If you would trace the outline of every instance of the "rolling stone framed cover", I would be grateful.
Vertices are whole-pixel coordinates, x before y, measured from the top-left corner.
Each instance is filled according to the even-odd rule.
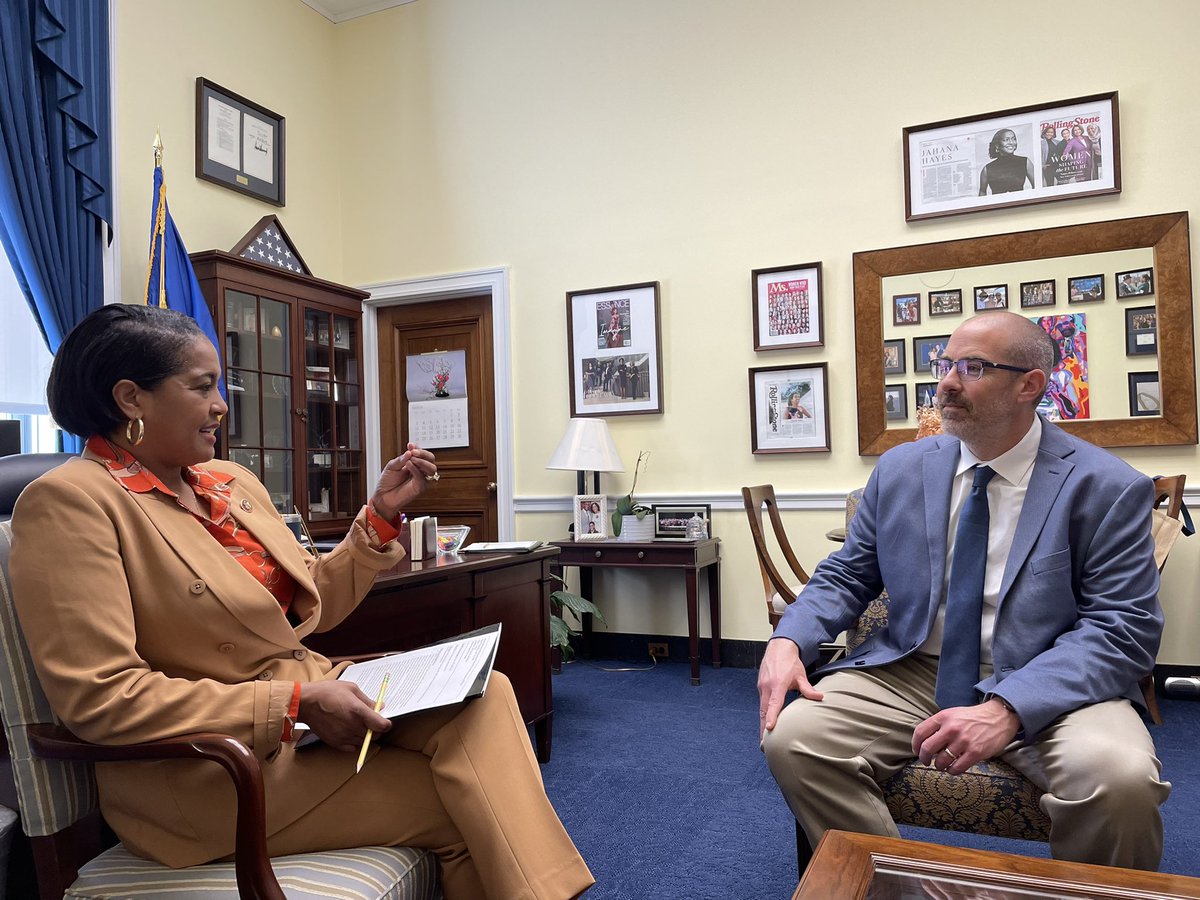
[[[752,284],[754,327],[754,350],[767,350],[824,346],[823,331],[823,300],[820,262],[790,266],[785,266],[752,270]]]
[[[827,363],[807,366],[787,365],[749,369],[749,378],[752,454],[830,451]]]
[[[659,282],[642,283],[566,293],[571,417],[587,417],[663,413]]]
[[[1119,192],[1121,188],[1118,99],[1116,91],[903,128],[906,221]]]

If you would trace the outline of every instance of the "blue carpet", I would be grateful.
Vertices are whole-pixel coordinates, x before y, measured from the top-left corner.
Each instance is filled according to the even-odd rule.
[[[542,771],[548,794],[598,882],[587,900],[719,900],[789,898],[797,886],[793,822],[757,746],[757,699],[755,670],[701,667],[702,685],[693,688],[686,663],[664,663],[640,672],[603,671],[630,663],[579,660],[553,679],[554,710],[553,755]],[[1200,876],[1200,702],[1160,700],[1166,724],[1150,728],[1173,791],[1163,810],[1167,834],[1161,871]],[[1048,845],[905,827],[902,835],[916,840],[1048,857]]]

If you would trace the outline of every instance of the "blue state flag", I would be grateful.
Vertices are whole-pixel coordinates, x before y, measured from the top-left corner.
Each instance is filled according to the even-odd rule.
[[[178,311],[192,317],[212,342],[220,360],[221,346],[213,321],[187,252],[169,211],[163,174],[161,165],[155,165],[151,234],[147,279],[144,301],[147,305],[153,305]],[[219,380],[219,389],[223,398],[228,399],[223,374]]]

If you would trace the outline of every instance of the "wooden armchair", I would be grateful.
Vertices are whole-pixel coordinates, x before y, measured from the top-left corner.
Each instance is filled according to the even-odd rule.
[[[797,559],[787,538],[772,485],[760,485],[741,488],[743,499],[762,579],[769,621],[772,628],[776,626],[787,605],[793,602],[810,578]],[[768,514],[775,540],[792,574],[792,579],[785,578],[774,562],[763,525],[762,512],[765,507]]]
[[[959,776],[913,761],[880,787],[889,810],[897,824],[1040,841],[1049,841],[1050,820],[1039,805],[1043,792],[1014,768],[997,758],[978,763]],[[886,625],[889,600],[885,591],[847,632],[847,653],[862,643],[871,633]],[[1177,519],[1181,511],[1184,475],[1156,479],[1155,507],[1168,500],[1164,518]],[[797,853],[800,872],[804,871],[814,851],[802,829],[797,824]],[[1162,724],[1153,700],[1154,679],[1151,674],[1141,680],[1149,711],[1157,724]],[[846,520],[849,526],[862,496],[861,488],[848,494]],[[1156,541],[1164,540],[1160,535],[1170,534],[1172,542],[1178,531],[1169,528],[1156,531]],[[1159,568],[1165,563],[1165,552],[1160,558]]]
[[[41,689],[13,607],[8,575],[11,528],[0,522],[0,698],[24,831],[31,839],[41,900],[69,896],[75,899],[156,896],[272,900],[331,897],[365,900],[437,900],[441,895],[435,859],[428,852],[408,848],[372,847],[267,858],[264,793],[260,764],[244,744],[224,734],[194,734],[168,740],[124,746],[101,746],[81,741],[58,724]],[[238,800],[235,860],[175,870],[135,856],[119,844],[106,849],[92,768],[97,761],[172,759],[207,759],[223,767],[233,780]]]

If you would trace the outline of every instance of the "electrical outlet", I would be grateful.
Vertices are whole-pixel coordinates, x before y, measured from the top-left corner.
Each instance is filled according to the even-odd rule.
[[[668,649],[668,644],[664,642],[648,642],[648,652],[651,657],[657,659],[667,659],[669,654]]]

